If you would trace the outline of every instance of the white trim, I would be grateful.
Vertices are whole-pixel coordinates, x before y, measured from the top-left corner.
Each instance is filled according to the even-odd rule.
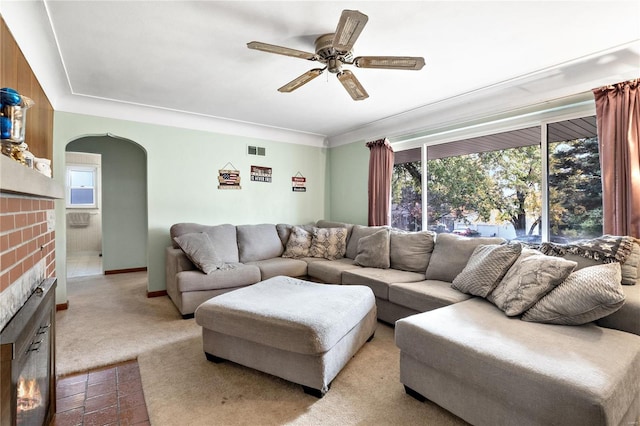
[[[524,112],[520,114],[494,118],[481,123],[465,123],[455,128],[439,129],[424,135],[416,135],[404,138],[390,143],[395,151],[402,151],[408,149],[417,148],[423,145],[435,145],[515,130],[541,125],[545,123],[592,115],[595,115],[595,101],[582,99],[583,95],[574,102],[563,105],[546,105],[546,109],[540,106],[532,111]]]
[[[549,166],[548,133],[548,128],[547,124],[541,124],[541,143],[540,145],[541,153],[541,219],[540,228],[541,242],[549,242],[550,232],[549,226],[550,224],[549,215],[549,191],[548,180]]]

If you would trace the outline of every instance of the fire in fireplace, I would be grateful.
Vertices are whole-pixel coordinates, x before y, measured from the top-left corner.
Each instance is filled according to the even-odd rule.
[[[40,387],[37,378],[26,379],[20,375],[17,386],[17,409],[18,417],[21,417],[22,412],[29,412],[42,406],[42,395],[40,391]]]
[[[55,412],[55,305],[54,301],[56,280],[52,278],[44,281],[33,293],[0,334],[0,392],[2,396],[2,402],[0,406],[0,424],[14,426],[34,426],[49,425]]]

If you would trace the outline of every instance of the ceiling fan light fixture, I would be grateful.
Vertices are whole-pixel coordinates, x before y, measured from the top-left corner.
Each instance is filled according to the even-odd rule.
[[[317,77],[323,73],[324,69],[317,68],[310,70],[288,83],[278,89],[279,92],[286,93],[293,91]]]
[[[280,46],[254,41],[247,43],[247,48],[319,62],[324,68],[315,68],[296,78],[278,89],[279,92],[292,92],[320,75],[326,70],[336,75],[353,100],[363,100],[369,97],[366,91],[352,72],[342,69],[343,65],[354,65],[360,68],[370,68],[408,70],[421,70],[425,64],[424,58],[420,57],[396,56],[363,56],[354,58],[352,48],[368,21],[368,16],[357,10],[343,10],[334,33],[323,34],[315,39],[315,53],[307,52]]]
[[[350,70],[346,70],[336,75],[337,77],[342,84],[353,100],[363,100],[369,97],[368,93],[366,91]]]
[[[357,67],[364,68],[396,69],[409,70],[419,70],[423,68],[425,64],[424,58],[420,57],[400,57],[378,56],[367,56],[365,57],[358,57],[354,59],[354,63]]]

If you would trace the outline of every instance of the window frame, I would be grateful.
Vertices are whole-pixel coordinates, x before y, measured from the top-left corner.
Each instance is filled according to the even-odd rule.
[[[98,180],[99,172],[99,167],[90,165],[81,165],[69,164],[66,168],[66,207],[76,209],[98,209],[98,192],[99,178]],[[86,172],[91,172],[93,177],[93,185],[91,188],[93,191],[93,203],[75,204],[71,202],[71,193],[73,189],[88,188],[87,186],[72,187],[71,182],[71,171]]]
[[[423,212],[427,209],[428,190],[427,183],[428,147],[462,140],[532,127],[539,127],[541,134],[541,155],[542,161],[541,168],[541,200],[542,206],[541,217],[542,241],[547,243],[550,239],[549,216],[548,206],[549,198],[549,181],[548,177],[549,167],[548,163],[549,159],[547,127],[550,124],[578,118],[596,115],[595,102],[590,100],[548,109],[533,110],[522,114],[502,117],[480,123],[464,124],[457,127],[450,126],[427,135],[393,140],[391,144],[395,151],[399,151],[421,147],[422,173],[422,198]],[[423,214],[422,221],[422,229],[428,229],[427,215]]]

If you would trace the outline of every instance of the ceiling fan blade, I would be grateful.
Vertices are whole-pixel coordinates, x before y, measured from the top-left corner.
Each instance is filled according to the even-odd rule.
[[[335,32],[333,42],[332,44],[334,49],[340,52],[350,52],[368,20],[368,16],[358,11],[350,10],[343,10]]]
[[[280,46],[254,41],[247,43],[247,47],[251,49],[263,51],[265,52],[279,54],[287,56],[310,60],[316,60],[317,58],[316,54]]]
[[[323,73],[324,69],[315,68],[298,77],[290,82],[279,88],[278,91],[284,93],[291,92],[297,89]]]
[[[369,97],[366,91],[351,71],[346,70],[336,75],[337,77],[352,98],[357,101],[359,100],[363,100]]]
[[[421,70],[425,64],[424,58],[420,57],[405,57],[383,56],[363,56],[361,57],[357,57],[352,61],[357,67],[362,68],[398,69],[403,70]]]

